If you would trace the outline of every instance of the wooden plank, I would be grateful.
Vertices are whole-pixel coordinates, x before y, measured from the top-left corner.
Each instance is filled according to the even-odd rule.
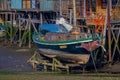
[[[34,23],[41,23],[41,21],[40,20],[32,19],[31,18],[31,22]],[[19,20],[23,20],[28,21],[30,19],[20,18],[19,19]]]

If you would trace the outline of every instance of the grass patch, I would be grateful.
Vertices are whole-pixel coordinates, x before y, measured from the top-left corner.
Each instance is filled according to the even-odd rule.
[[[13,72],[0,72],[0,75],[15,75],[17,73]]]
[[[65,74],[61,73],[47,72],[0,72],[0,80],[120,80],[120,77],[102,77],[90,76],[85,75],[87,76],[85,76],[81,74]]]

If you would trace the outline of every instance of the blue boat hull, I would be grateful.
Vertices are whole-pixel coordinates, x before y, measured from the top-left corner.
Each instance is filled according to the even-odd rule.
[[[76,54],[90,54],[90,52],[85,49],[81,47],[81,43],[70,44],[66,45],[47,45],[36,43],[37,48],[42,49],[40,48],[45,49],[49,49],[54,50],[61,51],[65,52],[69,54],[69,53]]]

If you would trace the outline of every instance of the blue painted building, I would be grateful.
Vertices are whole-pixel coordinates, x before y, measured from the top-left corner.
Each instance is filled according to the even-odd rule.
[[[40,0],[40,10],[43,11],[53,11],[55,7],[54,6],[54,0]]]
[[[31,9],[29,8],[34,9],[40,9],[42,11],[54,11],[56,7],[55,8],[55,4],[57,0],[11,0],[11,9]]]
[[[11,0],[11,9],[22,9],[22,0]]]

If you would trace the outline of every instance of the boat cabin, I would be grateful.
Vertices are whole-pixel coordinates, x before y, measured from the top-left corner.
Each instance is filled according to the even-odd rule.
[[[73,31],[70,32],[65,29],[66,28],[62,26],[57,24],[41,24],[43,25],[39,25],[39,31],[40,33],[38,34],[42,35],[41,38],[41,40],[49,42],[54,42],[58,41],[56,42],[61,41],[67,41],[74,40],[78,40],[86,38],[92,37],[92,34],[81,33],[77,32],[71,32]]]

